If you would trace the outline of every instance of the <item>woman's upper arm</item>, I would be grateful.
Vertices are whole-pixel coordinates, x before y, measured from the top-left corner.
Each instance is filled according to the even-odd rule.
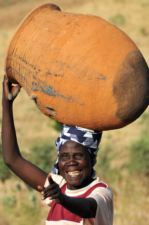
[[[113,223],[113,195],[111,190],[109,189],[111,188],[99,188],[99,190],[93,192],[90,197],[95,199],[97,203],[96,220],[96,221],[100,221],[102,225],[112,225]]]
[[[37,187],[39,186],[43,187],[47,176],[47,174],[38,167],[25,159],[24,158],[19,156],[20,157],[17,157],[14,163],[10,165],[8,165],[15,174],[19,177],[27,184],[33,188],[37,190],[38,190]]]

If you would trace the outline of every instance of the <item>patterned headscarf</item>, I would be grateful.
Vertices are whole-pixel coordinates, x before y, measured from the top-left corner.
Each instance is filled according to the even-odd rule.
[[[85,148],[85,150],[87,150],[90,156],[93,167],[94,166],[96,162],[96,157],[98,149],[99,144],[101,140],[102,134],[102,132],[98,132],[91,130],[83,128],[77,126],[73,126],[63,125],[63,127],[60,136],[57,138],[56,143],[56,147],[59,155],[59,151],[61,150],[61,146],[65,144],[66,142],[71,140],[72,141],[76,142],[84,146]],[[57,161],[52,171],[52,172],[57,173],[58,173],[58,169],[57,167],[58,159]]]

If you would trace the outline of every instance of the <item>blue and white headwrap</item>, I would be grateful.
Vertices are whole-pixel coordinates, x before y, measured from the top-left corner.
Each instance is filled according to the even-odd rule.
[[[64,145],[67,141],[71,141],[70,140],[78,143],[87,148],[85,148],[88,152],[90,156],[92,163],[93,167],[95,165],[96,161],[96,156],[99,149],[98,148],[102,136],[102,132],[98,132],[84,128],[79,127],[77,126],[73,126],[63,125],[63,127],[59,137],[57,138],[56,142],[56,146],[58,153],[58,155],[62,145]],[[57,173],[58,173],[58,170],[57,165],[58,161],[57,161],[52,171],[52,172]]]

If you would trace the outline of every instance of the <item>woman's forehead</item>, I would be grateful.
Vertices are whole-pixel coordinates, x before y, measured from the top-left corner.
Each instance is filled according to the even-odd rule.
[[[65,144],[61,146],[60,153],[64,152],[75,151],[84,152],[82,153],[86,152],[85,149],[86,148],[82,145],[76,142],[72,141],[68,141],[66,142],[65,143]]]

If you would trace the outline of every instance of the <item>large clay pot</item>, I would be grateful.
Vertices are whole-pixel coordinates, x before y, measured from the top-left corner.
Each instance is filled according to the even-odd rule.
[[[106,130],[120,128],[132,122],[141,115],[148,105],[149,99],[149,71],[146,63],[142,55],[132,40],[123,32],[114,26],[99,17],[61,12],[58,6],[47,4],[36,9],[29,14],[22,23],[15,34],[10,44],[6,61],[6,72],[8,76],[12,81],[17,82],[25,89],[30,96],[34,96],[37,105],[44,114],[51,116],[58,121],[66,124],[77,125],[87,128],[99,130]]]

